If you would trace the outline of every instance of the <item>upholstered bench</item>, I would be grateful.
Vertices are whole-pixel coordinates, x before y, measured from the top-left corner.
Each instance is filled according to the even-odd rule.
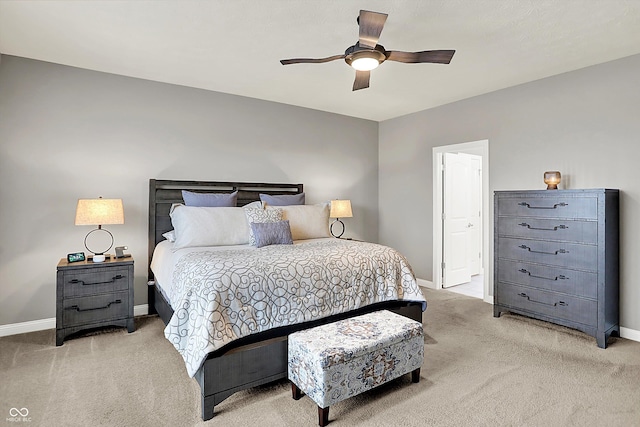
[[[386,310],[371,313],[298,332],[288,335],[288,375],[292,385],[293,399],[298,400],[304,392],[318,405],[319,426],[325,426],[328,422],[329,406],[411,372],[413,383],[419,382],[420,370],[424,355],[424,342],[422,324],[418,322]]]

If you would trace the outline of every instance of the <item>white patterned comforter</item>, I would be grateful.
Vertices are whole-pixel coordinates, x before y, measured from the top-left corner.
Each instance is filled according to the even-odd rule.
[[[236,339],[277,327],[291,325],[322,318],[379,302],[394,300],[419,301],[426,309],[426,302],[416,282],[414,274],[406,259],[394,249],[377,244],[333,239],[317,239],[298,242],[293,245],[276,245],[256,249],[243,247],[235,249],[191,251],[179,258],[173,272],[173,282],[169,288],[165,287],[174,310],[174,314],[165,330],[165,336],[176,348],[185,360],[188,373],[192,378],[209,353],[220,348]]]

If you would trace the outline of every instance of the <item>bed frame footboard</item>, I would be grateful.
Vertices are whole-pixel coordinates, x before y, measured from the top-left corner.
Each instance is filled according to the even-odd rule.
[[[393,301],[386,303],[380,303],[349,312],[315,321],[283,328],[263,334],[256,334],[258,341],[250,342],[224,352],[210,355],[196,373],[195,378],[200,386],[202,417],[205,421],[214,417],[214,407],[234,393],[281,379],[287,378],[288,334],[300,330],[382,309],[386,309],[422,323],[422,303],[414,302]],[[173,311],[157,287],[153,286],[153,303],[156,312],[166,325],[170,321]]]

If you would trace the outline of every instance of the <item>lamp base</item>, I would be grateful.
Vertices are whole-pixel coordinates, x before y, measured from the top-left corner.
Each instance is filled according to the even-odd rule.
[[[96,263],[104,262],[106,258],[104,254],[95,254],[92,259],[93,262]]]
[[[343,222],[338,218],[336,218],[334,222],[330,225],[330,231],[333,236],[337,238],[341,238],[345,231],[345,226]],[[337,235],[336,234],[333,229],[333,228],[336,223],[340,223],[342,227],[342,228],[341,232]]]

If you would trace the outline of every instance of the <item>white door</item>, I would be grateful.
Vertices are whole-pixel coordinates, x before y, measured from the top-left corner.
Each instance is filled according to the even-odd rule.
[[[443,287],[448,287],[471,281],[471,273],[469,260],[470,248],[470,230],[472,226],[469,215],[470,211],[470,177],[472,166],[471,161],[468,156],[451,153],[443,153],[443,166],[444,170],[443,183],[443,205],[444,209],[443,216]]]
[[[470,161],[469,182],[469,238],[470,240],[468,253],[470,273],[473,276],[481,273],[482,257],[482,240],[481,235],[482,227],[482,223],[481,219],[482,215],[482,181],[481,177],[482,169],[482,158],[479,156],[461,153],[458,155],[467,157]]]

